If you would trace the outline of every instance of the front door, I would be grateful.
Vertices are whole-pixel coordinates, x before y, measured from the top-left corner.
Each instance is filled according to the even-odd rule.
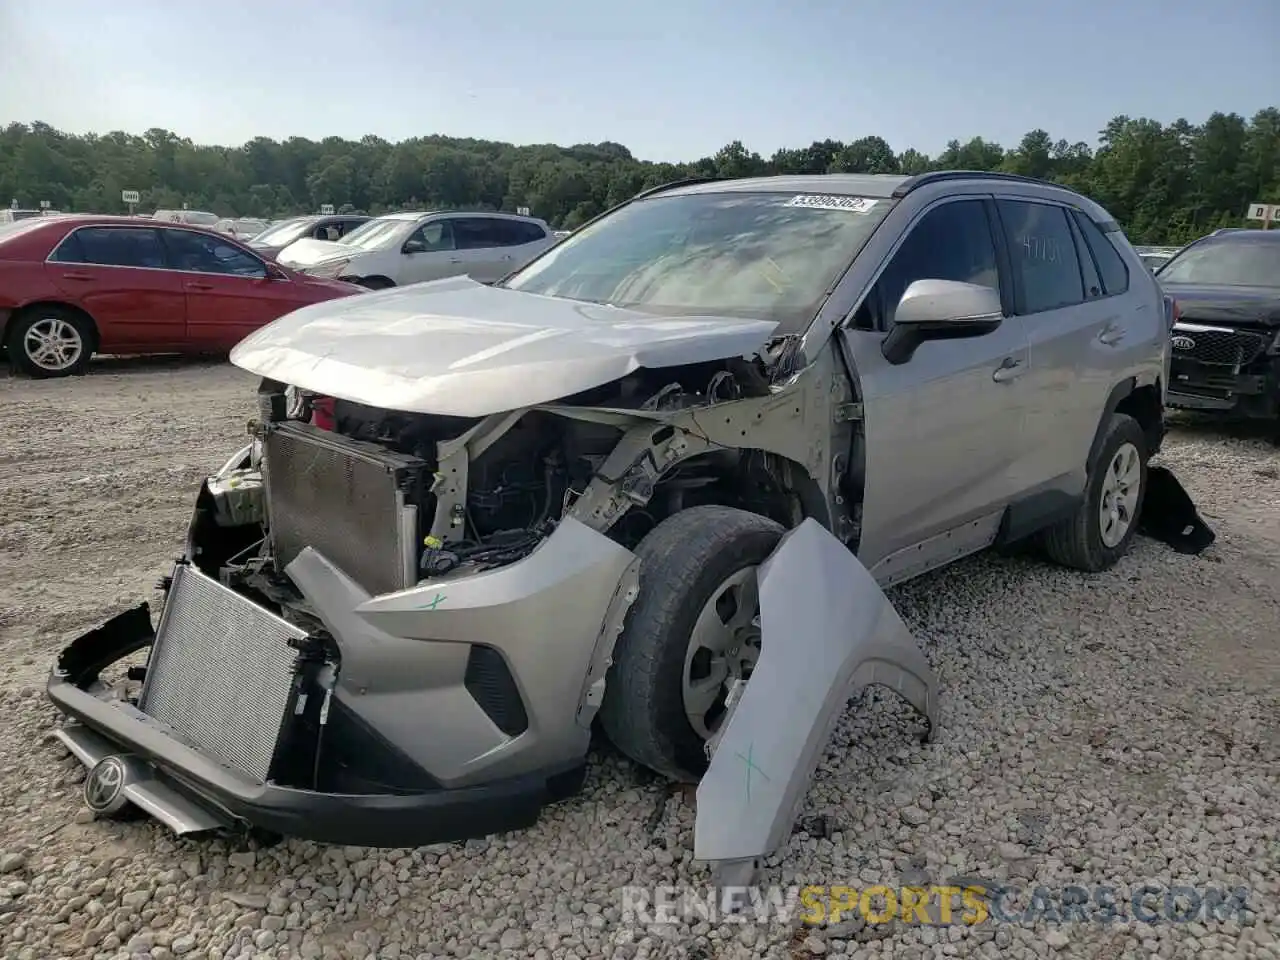
[[[1029,362],[1028,340],[1021,321],[1007,308],[1005,321],[994,331],[978,337],[924,342],[907,363],[892,365],[880,350],[902,292],[917,279],[943,279],[982,284],[1001,291],[1003,301],[1012,301],[1007,284],[1002,284],[989,199],[969,197],[936,203],[916,220],[842,333],[862,391],[866,456],[859,560],[884,583],[915,573],[911,553],[968,523],[979,523],[1006,504],[1016,493],[1012,471],[1022,443],[1024,398],[1021,380]]]
[[[426,222],[414,231],[402,246],[398,275],[393,278],[399,286],[441,279],[465,272],[461,266],[463,261],[461,253],[456,250],[454,236],[449,218],[441,218]]]
[[[180,270],[187,303],[187,346],[194,352],[220,352],[228,350],[250,333],[300,305],[295,299],[290,279],[272,279],[265,262],[235,244],[215,235],[177,228],[165,228],[162,232],[172,262]]]
[[[100,352],[159,351],[177,348],[185,338],[186,303],[180,275],[170,270],[165,248],[155,227],[89,226],[70,232],[48,258],[44,268],[53,284],[94,319],[100,334]]]

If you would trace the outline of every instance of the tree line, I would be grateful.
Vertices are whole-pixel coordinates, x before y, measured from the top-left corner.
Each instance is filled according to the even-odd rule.
[[[0,131],[0,204],[8,197],[27,207],[46,200],[54,209],[73,212],[126,213],[121,191],[138,190],[141,210],[188,207],[231,216],[277,217],[318,211],[321,205],[373,214],[405,209],[528,209],[558,227],[573,228],[645,188],[690,176],[740,176],[837,172],[910,174],[949,168],[1004,171],[1061,182],[1098,200],[1119,220],[1134,243],[1182,244],[1221,226],[1239,225],[1249,202],[1280,202],[1280,109],[1271,106],[1246,119],[1235,113],[1215,113],[1198,126],[1182,119],[1167,125],[1146,118],[1116,117],[1100,132],[1098,145],[1054,139],[1043,129],[1032,130],[1012,150],[984,139],[952,140],[940,154],[931,157],[911,148],[898,154],[878,135],[847,142],[829,139],[763,156],[735,140],[711,156],[680,164],[639,161],[623,144],[525,145],[433,135],[392,143],[372,135],[353,141],[331,136],[318,142],[296,136],[281,142],[260,136],[239,147],[201,145],[158,127],[142,133],[68,134],[43,123],[10,123]]]

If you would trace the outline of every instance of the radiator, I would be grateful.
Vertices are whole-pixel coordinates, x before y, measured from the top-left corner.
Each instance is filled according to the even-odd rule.
[[[301,639],[305,633],[188,565],[177,566],[148,664],[138,709],[171,729],[182,741],[264,783],[267,778],[290,698],[296,651],[288,645],[291,638]]]
[[[306,546],[311,546],[374,596],[404,589],[417,583],[418,513],[406,496],[417,478],[430,478],[425,462],[301,423],[288,421],[271,425],[264,442],[263,471],[267,500],[269,542],[278,571],[282,571]]]

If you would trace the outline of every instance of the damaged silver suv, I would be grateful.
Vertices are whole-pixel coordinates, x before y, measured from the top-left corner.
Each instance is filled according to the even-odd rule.
[[[595,725],[631,758],[669,777],[700,781],[696,855],[724,866],[756,858],[781,842],[838,714],[855,689],[888,684],[935,723],[937,683],[881,589],[992,545],[1035,540],[1053,560],[1083,570],[1104,570],[1128,549],[1144,496],[1148,457],[1161,445],[1169,325],[1158,286],[1106,211],[1060,186],[993,173],[945,172],[912,177],[842,175],[680,183],[648,191],[598,218],[496,285],[454,278],[308,306],[251,335],[233,351],[233,363],[263,378],[251,441],[200,489],[185,553],[173,569],[157,625],[144,604],[76,640],[60,656],[47,690],[68,719],[58,736],[91,769],[84,796],[102,814],[137,805],[181,833],[239,826],[345,844],[407,846],[526,826],[546,802],[577,789]],[[144,650],[147,663],[108,683],[104,669]]]

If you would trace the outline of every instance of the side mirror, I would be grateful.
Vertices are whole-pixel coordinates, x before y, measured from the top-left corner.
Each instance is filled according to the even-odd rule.
[[[402,248],[402,253],[407,254],[414,254],[427,252],[427,246],[425,242],[419,239],[413,238],[406,241]]]
[[[266,278],[269,280],[288,280],[289,276],[279,265],[267,262],[266,265]]]
[[[907,362],[922,343],[931,340],[966,338],[983,335],[996,329],[1004,319],[999,291],[986,286],[957,281],[926,279],[913,282],[902,295],[895,312],[893,327],[882,343],[882,355],[895,366]]]

